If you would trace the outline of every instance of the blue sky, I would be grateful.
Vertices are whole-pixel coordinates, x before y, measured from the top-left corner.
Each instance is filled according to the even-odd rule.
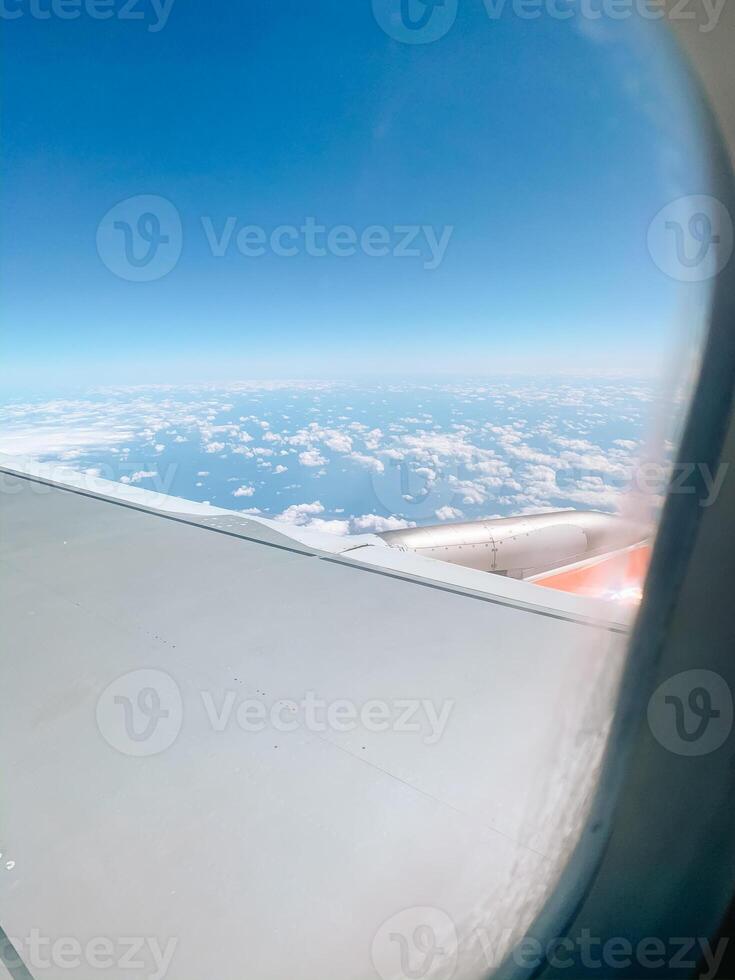
[[[249,2],[211,5],[175,0],[163,29],[153,31],[150,5],[140,0],[144,21],[19,17],[3,24],[4,68],[2,217],[3,387],[11,394],[97,384],[180,383],[262,378],[496,374],[505,370],[651,373],[669,344],[678,292],[646,252],[646,228],[657,211],[678,194],[707,193],[689,119],[656,25],[488,17],[481,0],[464,0],[452,30],[431,45],[402,45],[382,31],[367,0]],[[233,245],[221,258],[212,254],[201,219],[221,230],[229,217],[241,226],[301,226],[311,215],[328,228],[426,226],[453,231],[438,268],[426,269],[423,256],[242,256]],[[147,283],[121,279],[99,257],[96,230],[116,203],[142,195],[162,196],[174,205],[182,223],[181,256],[167,276]]]

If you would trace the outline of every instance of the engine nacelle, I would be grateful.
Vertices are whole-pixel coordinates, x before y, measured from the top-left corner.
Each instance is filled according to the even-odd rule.
[[[616,516],[595,512],[561,511],[552,513],[404,529],[385,532],[379,535],[390,547],[413,551],[422,555],[464,566],[518,578],[525,578],[553,569],[641,543],[649,536],[650,531],[642,525]]]

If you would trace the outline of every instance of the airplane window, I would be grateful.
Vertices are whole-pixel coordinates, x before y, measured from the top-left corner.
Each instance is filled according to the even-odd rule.
[[[7,704],[1,719],[2,775],[10,800],[0,831],[0,956],[13,977],[119,974],[154,980],[216,977],[473,980],[509,962],[530,972],[543,952],[523,939],[552,894],[589,814],[665,499],[681,492],[713,507],[728,475],[677,455],[700,365],[710,294],[733,252],[733,219],[714,188],[701,110],[661,5],[630,0],[467,2],[436,0],[200,5],[187,0],[6,0],[1,10],[6,85],[1,196],[5,335],[0,373],[0,548]],[[702,34],[718,32],[720,5],[696,8]]]

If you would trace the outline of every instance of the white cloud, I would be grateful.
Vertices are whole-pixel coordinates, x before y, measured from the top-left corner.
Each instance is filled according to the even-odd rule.
[[[307,467],[320,467],[326,464],[327,460],[322,456],[318,450],[315,449],[302,452],[297,456],[301,465]]]
[[[64,453],[72,453],[79,454],[107,448],[132,439],[133,435],[132,430],[101,424],[76,424],[72,422],[55,425],[6,425],[0,436],[0,452],[11,455],[22,455],[43,458],[58,458]]]
[[[138,471],[129,476],[125,475],[119,478],[121,483],[128,484],[137,484],[144,480],[149,480],[157,477],[157,471],[154,470],[150,471]]]
[[[350,437],[337,431],[331,430],[326,433],[323,440],[325,445],[330,449],[336,452],[345,453],[351,452],[352,448],[352,441]]]
[[[438,520],[443,521],[447,521],[462,518],[464,515],[462,511],[448,505],[435,510],[435,514]]]
[[[395,517],[384,517],[371,514],[352,518],[350,522],[353,533],[376,533],[416,526],[412,523]]]
[[[348,456],[351,461],[366,469],[378,474],[382,474],[385,470],[384,464],[379,460],[373,457],[354,452]]]
[[[346,520],[326,520],[315,518],[309,522],[308,527],[311,529],[342,536],[350,533],[351,529],[350,522]]]
[[[307,525],[314,516],[324,513],[325,507],[318,501],[311,503],[294,504],[288,507],[285,511],[278,515],[276,519],[283,522],[300,526]]]
[[[244,485],[233,491],[232,495],[239,498],[244,497],[252,497],[256,492],[254,487],[250,485]]]
[[[349,519],[325,519],[320,516],[325,513],[325,509],[321,502],[317,502],[292,505],[276,518],[280,522],[341,535],[348,534],[374,533],[414,526],[409,522],[393,517],[384,517],[372,514],[353,517]]]

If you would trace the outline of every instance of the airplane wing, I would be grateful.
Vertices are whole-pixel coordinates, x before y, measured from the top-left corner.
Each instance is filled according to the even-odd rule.
[[[69,975],[59,962],[76,960],[75,977],[99,977],[127,950],[130,977],[281,980],[292,975],[319,980],[401,976],[401,923],[438,916],[457,941],[455,977],[477,976],[478,965],[502,956],[543,902],[572,845],[594,783],[626,644],[628,612],[605,602],[404,552],[369,534],[358,540],[316,535],[48,467],[3,458],[0,471],[4,707],[0,719],[5,804],[0,867],[2,918],[16,972],[54,978]]]

